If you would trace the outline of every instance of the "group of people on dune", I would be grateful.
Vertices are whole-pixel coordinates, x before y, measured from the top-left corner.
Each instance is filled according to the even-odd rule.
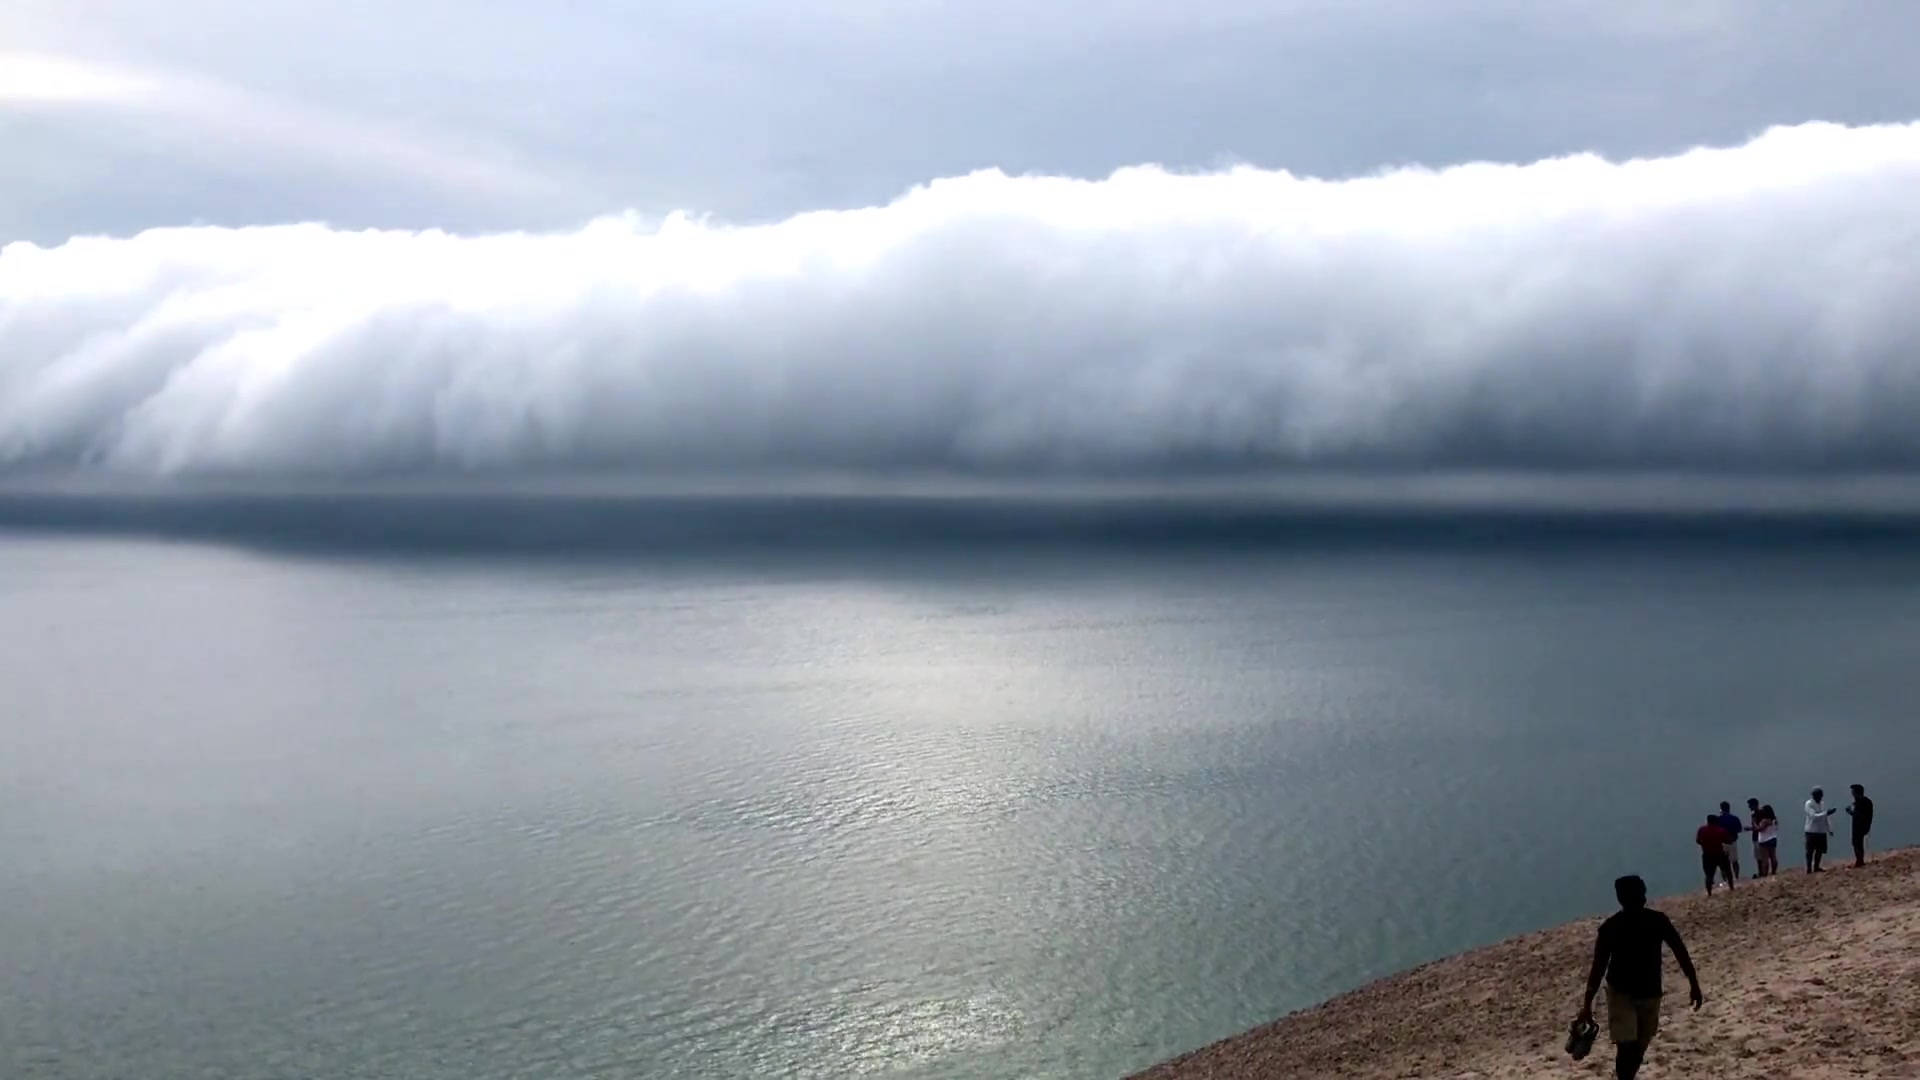
[[[1730,889],[1742,873],[1739,853],[1741,833],[1750,834],[1756,878],[1777,874],[1779,821],[1773,807],[1754,798],[1746,800],[1750,818],[1744,823],[1731,810],[1729,802],[1720,802],[1718,814],[1710,813],[1696,833],[1708,895],[1713,892],[1718,878]],[[1824,789],[1815,787],[1804,805],[1805,870],[1809,873],[1821,873],[1838,809],[1826,806]],[[1845,809],[1851,820],[1851,838],[1856,867],[1865,865],[1867,840],[1873,823],[1874,803],[1859,783],[1851,786],[1852,803]]]
[[[1593,1013],[1594,1000],[1605,982],[1608,1033],[1616,1048],[1615,1072],[1619,1080],[1634,1080],[1649,1044],[1660,1027],[1662,948],[1671,950],[1689,985],[1689,1002],[1696,1011],[1705,1000],[1696,971],[1680,935],[1667,915],[1646,906],[1647,888],[1640,876],[1617,878],[1614,889],[1621,909],[1600,926],[1580,1012],[1571,1029],[1567,1047],[1577,1060],[1586,1056],[1599,1032]],[[1748,799],[1749,819],[1743,824],[1725,801],[1696,833],[1709,896],[1721,877],[1730,890],[1740,876],[1739,835],[1751,833],[1756,878],[1778,874],[1777,850],[1779,823],[1772,806]],[[1805,870],[1820,874],[1838,809],[1826,807],[1823,788],[1814,788],[1805,805]],[[1851,785],[1853,802],[1847,807],[1856,866],[1864,866],[1875,806],[1860,784]]]

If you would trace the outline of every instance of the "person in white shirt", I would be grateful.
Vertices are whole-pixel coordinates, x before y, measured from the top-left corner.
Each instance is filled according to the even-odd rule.
[[[1824,807],[1824,790],[1816,787],[1811,793],[1811,797],[1805,804],[1805,834],[1806,846],[1805,851],[1806,869],[1808,873],[1822,872],[1821,863],[1827,851],[1829,837],[1832,830],[1831,818],[1837,813],[1837,808]]]

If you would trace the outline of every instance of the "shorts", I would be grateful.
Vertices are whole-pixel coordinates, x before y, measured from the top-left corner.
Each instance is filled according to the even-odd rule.
[[[1807,853],[1825,855],[1828,850],[1828,835],[1824,833],[1807,833],[1805,836]]]
[[[1728,845],[1723,849],[1730,862],[1737,865],[1739,860],[1739,844],[1736,839],[1735,843]]]
[[[1661,998],[1657,996],[1646,998],[1630,997],[1607,988],[1607,1020],[1610,1040],[1615,1043],[1639,1043],[1643,1045],[1652,1041],[1658,1030]]]
[[[1704,872],[1710,877],[1719,872],[1730,878],[1731,874],[1731,861],[1728,853],[1724,849],[1716,852],[1702,851],[1701,858],[1701,864]]]

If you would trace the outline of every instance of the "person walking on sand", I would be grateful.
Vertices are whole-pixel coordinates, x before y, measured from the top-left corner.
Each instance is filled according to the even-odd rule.
[[[1772,876],[1779,873],[1777,844],[1779,828],[1778,816],[1770,803],[1760,807],[1756,814],[1754,829],[1757,860],[1761,876]]]
[[[1838,809],[1824,807],[1824,789],[1815,787],[1805,805],[1805,852],[1806,872],[1811,873],[1823,872],[1822,862],[1827,852],[1829,836],[1832,830],[1831,819]]]
[[[1739,817],[1731,812],[1730,804],[1723,800],[1719,805],[1720,813],[1714,820],[1728,836],[1726,850],[1731,870],[1729,882],[1740,877],[1741,868],[1738,856],[1740,834],[1745,830]]]
[[[1734,839],[1721,827],[1719,815],[1708,814],[1704,825],[1696,831],[1696,842],[1701,850],[1701,858],[1707,894],[1711,896],[1714,890],[1716,873],[1724,877],[1730,891],[1733,887],[1733,877],[1727,849]]]
[[[1639,876],[1623,876],[1613,883],[1621,910],[1600,925],[1579,1018],[1583,1024],[1593,1023],[1593,1002],[1604,978],[1606,982],[1609,1037],[1616,1046],[1615,1074],[1618,1080],[1634,1080],[1647,1049],[1658,1030],[1662,988],[1662,946],[1670,949],[1689,984],[1691,1008],[1698,1010],[1703,1003],[1703,994],[1693,963],[1679,934],[1666,914],[1646,907],[1646,885]]]
[[[1872,799],[1867,796],[1862,785],[1853,783],[1851,790],[1854,802],[1846,809],[1851,819],[1851,837],[1855,858],[1855,868],[1862,867],[1866,864],[1865,845],[1872,824],[1874,807]]]

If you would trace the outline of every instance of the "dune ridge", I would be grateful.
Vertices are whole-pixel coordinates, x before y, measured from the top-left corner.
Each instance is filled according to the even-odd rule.
[[[1920,1077],[1920,848],[1877,855],[1865,869],[1853,870],[1847,857],[1829,873],[1811,877],[1796,871],[1722,892],[1668,898],[1652,905],[1672,916],[1694,957],[1708,1002],[1698,1014],[1685,1009],[1684,981],[1669,958],[1663,1027],[1639,1076],[1651,1080],[1683,1077],[1758,1078]],[[1589,1059],[1575,1064],[1563,1051],[1566,1028],[1578,1004],[1599,915],[1477,949],[1392,976],[1139,1073],[1134,1080],[1245,1080],[1249,1078],[1454,1078],[1484,1080],[1612,1076],[1612,1051],[1603,1038]]]

